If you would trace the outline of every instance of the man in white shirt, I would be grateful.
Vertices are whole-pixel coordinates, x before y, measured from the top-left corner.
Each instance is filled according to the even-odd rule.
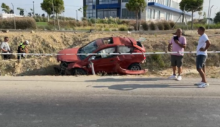
[[[2,42],[1,47],[2,54],[3,53],[10,53],[11,51],[11,50],[8,43],[9,39],[8,37],[4,37],[4,42]],[[4,60],[9,59],[10,59],[10,56],[12,55],[8,54],[4,54],[3,57]]]
[[[199,27],[198,29],[198,33],[200,36],[197,48],[197,55],[196,62],[197,70],[199,73],[202,79],[203,80],[199,83],[195,84],[196,85],[200,88],[204,88],[208,86],[210,85],[208,84],[206,79],[206,75],[205,72],[206,74],[205,64],[207,57],[208,53],[207,55],[207,49],[210,47],[211,43],[209,40],[208,36],[205,33],[205,28],[203,27]]]

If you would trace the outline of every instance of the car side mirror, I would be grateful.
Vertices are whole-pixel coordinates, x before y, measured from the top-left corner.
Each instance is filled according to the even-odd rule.
[[[95,60],[96,56],[93,56],[89,58],[89,61]]]

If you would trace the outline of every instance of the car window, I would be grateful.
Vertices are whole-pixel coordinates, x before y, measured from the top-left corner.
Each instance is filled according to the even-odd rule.
[[[113,44],[113,39],[111,38],[105,38],[104,40],[103,38],[103,43],[106,44]]]
[[[96,49],[97,51],[98,46],[96,40],[95,40],[91,42],[82,48],[80,48],[78,52],[79,54],[82,53],[88,54],[89,53],[93,53]],[[79,55],[80,59],[83,60],[89,56],[90,55]]]
[[[118,52],[121,53],[131,53],[133,49],[132,47],[124,46],[119,46],[118,48]]]
[[[116,49],[115,51],[115,47],[110,47],[112,48],[107,48],[100,51],[97,53],[99,53],[101,54],[97,56],[96,59],[103,58],[108,58],[113,56],[115,55],[110,55],[107,53],[115,53]]]

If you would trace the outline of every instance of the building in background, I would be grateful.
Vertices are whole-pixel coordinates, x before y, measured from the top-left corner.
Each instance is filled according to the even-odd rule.
[[[6,19],[7,18],[22,17],[24,17],[19,15],[14,14],[10,14],[2,13],[1,15],[0,13],[0,18]]]
[[[87,18],[102,18],[100,19],[107,17],[118,17],[121,19],[134,19],[136,18],[135,13],[127,10],[126,7],[126,3],[130,0],[83,0],[83,6],[87,6],[86,15]],[[139,14],[141,19],[146,21],[151,20],[171,20],[175,21],[182,22],[182,17],[183,11],[179,9],[179,4],[181,0],[145,0],[148,5],[144,11],[145,12],[143,12]],[[186,13],[185,14],[187,21],[190,21],[191,14]]]

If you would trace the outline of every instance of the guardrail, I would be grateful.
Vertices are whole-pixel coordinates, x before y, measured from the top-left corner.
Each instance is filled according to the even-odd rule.
[[[89,55],[87,56],[92,55],[145,55],[160,54],[172,54],[176,53],[183,54],[195,54],[198,52],[196,51],[187,51],[183,52],[153,52],[137,53],[85,53],[69,54],[63,54],[47,53],[0,53],[0,55],[22,55],[37,56],[52,56],[67,55]],[[216,54],[220,53],[220,51],[207,51],[208,54]]]

